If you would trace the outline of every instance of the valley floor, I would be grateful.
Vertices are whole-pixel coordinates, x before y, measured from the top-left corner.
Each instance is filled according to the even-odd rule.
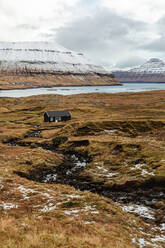
[[[15,248],[44,248],[48,247],[75,248],[99,248],[103,247],[108,248],[165,248],[165,114],[165,91],[153,91],[151,92],[107,94],[86,94],[65,96],[55,95],[45,95],[23,98],[0,98],[0,236],[0,248],[10,247]],[[48,110],[63,110],[68,109],[72,113],[72,118],[69,122],[49,123],[43,123],[43,113]]]

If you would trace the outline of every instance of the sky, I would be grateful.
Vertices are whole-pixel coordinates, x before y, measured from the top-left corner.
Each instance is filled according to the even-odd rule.
[[[117,69],[124,69],[133,67],[142,64],[151,58],[158,58],[165,61],[165,0],[75,0],[0,0],[0,41],[48,41],[55,42],[69,49],[83,53],[95,63],[103,66],[110,70]]]

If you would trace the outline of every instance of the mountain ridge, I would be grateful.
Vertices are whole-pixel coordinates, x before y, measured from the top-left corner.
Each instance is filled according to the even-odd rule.
[[[42,87],[65,86],[85,86],[100,85],[120,85],[120,83],[116,80],[111,72],[105,70],[102,66],[96,65],[87,58],[81,53],[72,51],[61,46],[53,42],[0,42],[0,89],[14,89],[31,88]]]
[[[25,70],[33,72],[37,71],[46,72],[57,73],[59,72],[79,74],[93,73],[106,74],[111,74],[102,67],[94,64],[81,53],[75,52],[65,48],[55,43],[51,42],[0,42],[0,70],[14,71],[15,70]]]
[[[161,60],[156,58],[152,58],[142,65],[136,67],[129,70],[121,70],[115,71],[113,72],[115,76],[119,81],[124,82],[158,82],[164,83],[165,81],[165,63]]]

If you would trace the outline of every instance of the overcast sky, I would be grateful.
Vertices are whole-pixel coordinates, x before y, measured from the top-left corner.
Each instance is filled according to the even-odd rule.
[[[159,58],[165,60],[165,0],[76,0],[0,0],[0,41],[54,41],[70,49],[84,53],[96,63],[104,66],[109,69],[118,68],[126,68],[138,65],[153,57]]]

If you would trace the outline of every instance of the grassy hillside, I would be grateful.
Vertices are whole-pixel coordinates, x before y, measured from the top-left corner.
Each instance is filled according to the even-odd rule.
[[[57,247],[68,248],[72,247],[119,248],[154,247],[158,248],[165,247],[165,187],[165,91],[159,91],[151,92],[107,94],[86,94],[66,96],[52,95],[46,95],[24,98],[0,98],[0,211],[1,215],[0,226],[0,247],[25,248],[36,248]],[[43,113],[47,110],[62,110],[69,109],[73,117],[69,122],[49,123],[43,123]]]
[[[45,87],[66,86],[94,86],[99,85],[97,86],[108,85],[121,85],[121,83],[115,79],[113,75],[103,75],[89,74],[75,75],[67,73],[65,74],[55,74],[53,75],[45,73],[35,74],[35,73],[15,75],[16,74],[12,72],[10,76],[8,72],[6,76],[2,71],[0,74],[0,88],[1,90],[14,89],[23,89],[30,88]]]

